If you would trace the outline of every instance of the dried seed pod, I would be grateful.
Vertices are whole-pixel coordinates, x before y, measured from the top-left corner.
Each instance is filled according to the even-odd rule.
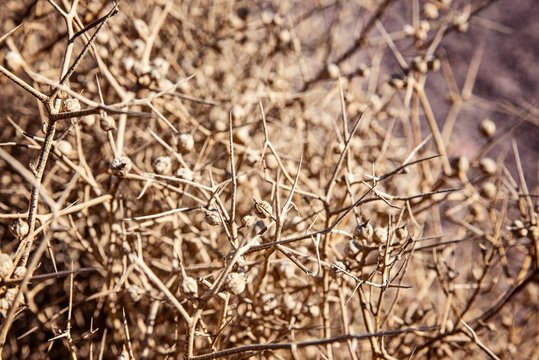
[[[198,284],[196,280],[192,277],[187,276],[182,279],[181,288],[182,293],[187,296],[196,296],[198,292]]]
[[[250,215],[246,215],[241,218],[242,227],[251,227],[256,224],[256,219],[254,216]]]
[[[190,169],[181,167],[183,168],[178,168],[175,174],[175,175],[177,178],[189,181],[193,181],[194,178],[193,173]]]
[[[4,66],[9,70],[13,72],[17,72],[22,69],[23,65],[24,65],[24,61],[20,54],[21,53],[19,53],[15,51],[8,51],[5,56],[4,59]]]
[[[358,66],[357,73],[359,77],[366,77],[370,75],[370,68],[365,64],[361,64]]]
[[[406,240],[404,239],[408,238],[409,233],[407,228],[406,225],[405,225],[396,229],[395,234],[398,240]]]
[[[243,273],[233,272],[228,274],[226,279],[225,282],[225,286],[228,291],[234,295],[238,295],[244,291],[246,287],[246,281],[245,276]]]
[[[260,161],[260,153],[257,151],[249,151],[246,158],[247,162],[250,166],[254,166],[256,164]]]
[[[464,154],[457,159],[456,165],[457,175],[462,178],[463,178],[467,175],[466,174],[469,169],[469,161],[468,159]]]
[[[485,220],[486,220],[486,212],[484,208],[478,204],[472,204],[469,209],[470,213],[472,216],[473,221],[477,222],[481,222]]]
[[[339,155],[343,153],[345,148],[345,146],[344,144],[339,142],[340,143],[335,143],[332,148],[333,153],[337,155]]]
[[[181,153],[187,153],[193,150],[194,146],[194,139],[192,135],[187,133],[183,133],[185,134],[180,134],[178,137],[178,149],[179,149]]]
[[[81,106],[79,100],[75,98],[71,98],[63,100],[62,105],[61,111],[64,112],[72,112],[79,111],[81,110]]]
[[[290,31],[287,29],[282,29],[279,33],[279,39],[280,43],[285,45],[289,43],[290,43],[292,37]]]
[[[388,83],[389,83],[390,86],[397,89],[401,89],[407,86],[407,79],[405,76],[399,75],[392,75]]]
[[[211,210],[205,210],[205,220],[208,225],[213,226],[217,226],[221,224],[221,220],[219,215],[218,210],[214,209],[209,209]]]
[[[433,20],[439,17],[439,11],[437,6],[435,5],[437,4],[431,3],[429,2],[424,5],[423,12],[426,18],[429,19]]]
[[[388,238],[388,235],[387,228],[383,227],[376,227],[374,230],[373,236],[372,238],[375,243],[381,244],[386,242]]]
[[[428,70],[429,70],[427,61],[421,57],[415,57],[412,62],[412,66],[414,70],[420,73],[424,74],[428,72]]]
[[[334,278],[336,279],[341,278],[346,270],[346,265],[341,261],[335,261],[337,262],[331,264],[330,271],[330,275]]]
[[[23,238],[27,235],[29,231],[29,227],[28,223],[20,218],[18,218],[12,222],[9,226],[9,229],[12,234],[19,239],[19,240]]]
[[[246,116],[246,112],[244,108],[240,105],[236,104],[232,106],[231,112],[234,119],[240,119]]]
[[[127,293],[133,302],[137,302],[140,301],[145,292],[145,290],[139,286],[134,284],[131,284],[127,289]]]
[[[428,68],[430,71],[437,71],[440,69],[441,65],[440,61],[438,58],[434,57],[429,57],[431,58],[426,59]]]
[[[355,239],[362,241],[366,241],[369,242],[372,238],[374,231],[373,227],[370,223],[370,221],[360,224],[358,224],[354,230],[353,234]]]
[[[270,154],[266,156],[265,155],[264,159],[266,167],[271,170],[276,170],[279,165],[279,164],[276,157],[272,154]]]
[[[453,20],[453,24],[459,32],[463,33],[467,31],[469,27],[469,20],[470,14],[468,11],[464,11],[456,16]]]
[[[244,126],[239,128],[234,133],[234,141],[241,144],[249,144],[252,139],[249,128]]]
[[[155,159],[152,164],[153,169],[155,173],[160,174],[166,174],[170,172],[172,164],[171,158],[168,156],[160,156]]]
[[[264,219],[269,218],[273,218],[273,213],[272,215],[273,210],[271,205],[266,201],[262,201],[258,202],[255,198],[255,208],[254,206],[255,213],[259,218]]]
[[[405,24],[402,29],[405,35],[410,36],[414,36],[415,34],[415,28],[410,24]]]
[[[132,168],[132,163],[131,161],[128,157],[122,156],[113,159],[111,163],[110,168],[113,174],[114,175],[120,177],[125,177],[127,174]]]
[[[27,268],[23,266],[17,266],[15,269],[14,273],[13,271],[13,277],[16,278],[22,278],[26,275],[27,271]],[[15,294],[17,290],[15,288]],[[7,294],[6,295],[7,297]]]
[[[482,159],[479,162],[479,167],[481,171],[487,175],[491,176],[497,173],[497,165],[495,161],[492,159],[487,157]]]
[[[116,130],[115,120],[111,117],[106,115],[100,117],[100,126],[103,131],[112,131]]]
[[[317,305],[310,305],[312,306],[308,306],[308,311],[311,317],[316,318],[320,316],[321,311],[319,306]]]
[[[84,127],[89,128],[93,126],[96,122],[96,116],[94,115],[89,115],[85,116],[81,119],[80,124]]]
[[[327,65],[327,73],[328,73],[330,78],[335,79],[337,79],[338,78],[340,74],[340,70],[337,64],[332,63]]]
[[[482,120],[479,126],[479,130],[482,135],[488,138],[490,138],[495,134],[496,130],[496,125],[492,120],[488,119],[483,119],[485,120]]]
[[[283,301],[282,302],[284,306],[285,309],[290,312],[291,311],[292,311],[296,308],[297,304],[296,298],[293,296],[289,294],[285,294],[283,297]]]
[[[486,182],[481,186],[480,191],[480,195],[489,200],[491,200],[495,198],[497,192],[497,188],[495,184],[491,182]]]
[[[8,300],[4,298],[0,298],[0,315],[1,315],[5,318],[11,306],[11,304]]]
[[[59,141],[58,141],[55,147],[61,154],[68,157],[72,155],[73,151],[73,147],[70,142],[69,142],[65,140],[61,140]]]
[[[13,262],[11,258],[8,254],[2,253],[0,253],[0,279],[6,278],[9,275],[12,270],[13,266]]]

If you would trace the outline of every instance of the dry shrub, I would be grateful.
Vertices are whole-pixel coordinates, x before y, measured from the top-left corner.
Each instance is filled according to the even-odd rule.
[[[478,14],[495,1],[422,1],[294,2],[228,2],[136,1],[114,4],[103,1],[50,1],[7,1],[2,6],[2,112],[3,132],[0,139],[2,236],[0,307],[3,317],[0,339],[4,358],[151,358],[277,358],[507,358],[537,356],[537,286],[538,262],[537,191],[528,191],[529,166],[522,166],[517,144],[487,118],[494,109],[472,93],[480,55],[470,60],[470,71],[462,89],[456,83],[444,47],[445,38],[467,32]],[[473,146],[455,150],[454,127],[466,120],[463,111],[477,118]],[[512,106],[505,116],[537,123],[534,111]]]

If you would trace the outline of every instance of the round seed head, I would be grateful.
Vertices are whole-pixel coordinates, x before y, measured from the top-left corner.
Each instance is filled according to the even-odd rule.
[[[367,241],[367,242],[371,240],[374,232],[373,226],[371,225],[369,221],[366,222],[362,224],[358,224],[354,230],[353,234],[355,239],[362,241],[362,240]]]
[[[198,292],[198,284],[196,280],[192,277],[186,276],[182,281],[181,286],[181,290],[184,295],[189,296],[196,296]]]
[[[27,268],[23,266],[18,266],[17,268],[16,266],[14,273],[13,272],[13,277],[18,278],[22,278],[26,275],[27,271]],[[14,289],[15,289],[15,295],[17,290],[17,289],[13,288]],[[8,290],[10,290],[9,288]]]
[[[254,210],[255,208],[255,213],[258,217],[262,219],[271,218],[273,217],[272,213],[273,211],[272,206],[266,201],[261,201],[259,202],[255,200],[255,205]]]
[[[81,110],[81,106],[78,99],[74,98],[69,98],[71,99],[65,99],[62,104],[62,108],[61,111],[64,112],[72,112],[79,111]]]
[[[327,66],[327,71],[329,75],[330,78],[334,79],[338,78],[339,74],[340,74],[340,70],[337,64],[332,63]]]
[[[279,32],[279,39],[282,44],[288,44],[291,40],[291,35],[289,30],[288,29],[284,29]]]
[[[243,227],[251,227],[256,223],[256,219],[254,216],[250,215],[246,215],[242,217],[241,222]]]
[[[228,291],[234,295],[238,295],[244,291],[246,286],[246,282],[245,275],[242,273],[233,272],[228,274],[225,282],[225,286]]]
[[[346,265],[341,261],[336,261],[335,263],[331,264],[330,271],[330,275],[334,278],[336,279],[341,278],[346,270]]]
[[[5,56],[4,59],[4,64],[6,68],[13,72],[17,72],[22,68],[24,64],[24,61],[19,52],[13,51],[8,51]]]
[[[152,164],[153,169],[155,173],[160,174],[165,174],[170,172],[172,163],[171,160],[172,159],[168,156],[160,156],[155,159]]]
[[[485,120],[482,120],[479,126],[479,130],[482,135],[488,138],[490,138],[495,134],[496,130],[496,125],[492,120],[488,119],[483,119]]]
[[[246,112],[244,108],[240,105],[236,104],[232,106],[231,112],[234,119],[240,119],[246,116]]]
[[[73,152],[73,147],[70,142],[69,142],[65,140],[61,140],[56,144],[56,148],[62,155],[66,156],[70,156]]]
[[[390,78],[389,83],[389,85],[394,88],[397,89],[401,89],[407,86],[407,78],[400,75],[394,75]]]
[[[423,10],[425,17],[432,20],[438,18],[439,14],[438,7],[433,3],[426,3]]]
[[[428,72],[428,64],[426,60],[421,57],[417,57],[413,59],[412,63],[413,69],[420,73],[424,74]]]
[[[12,222],[9,226],[9,229],[12,234],[19,239],[23,238],[27,235],[29,231],[29,227],[28,223],[20,218],[18,218]]]
[[[2,253],[0,253],[0,279],[2,279],[8,276],[12,270],[13,266],[13,262],[11,258],[8,254]]]
[[[208,225],[212,226],[216,226],[220,225],[221,221],[218,211],[215,209],[211,209],[209,210],[205,210],[205,220]]]
[[[113,159],[111,163],[110,168],[112,172],[115,176],[121,177],[125,177],[127,174],[132,168],[132,163],[131,161],[128,157],[122,156]]]
[[[194,139],[192,135],[190,134],[184,133],[186,134],[180,134],[178,137],[178,146],[179,150],[183,153],[187,153],[193,150],[194,146]]]
[[[100,126],[103,131],[113,131],[116,129],[115,120],[111,117],[106,115],[100,117]]]
[[[388,240],[387,228],[383,227],[378,227],[374,229],[373,240],[374,242],[379,244],[384,243]]]
[[[193,173],[190,169],[181,167],[183,168],[178,168],[175,174],[175,175],[177,178],[189,181],[193,181],[194,177],[193,178]]]
[[[402,240],[406,239],[407,238],[409,234],[408,230],[406,226],[402,226],[402,227],[397,228],[395,232],[397,239]]]
[[[495,161],[492,159],[487,157],[482,159],[479,162],[479,166],[482,172],[489,176],[496,174],[497,170],[497,165]]]
[[[497,191],[497,188],[495,184],[491,182],[486,182],[481,186],[480,191],[480,195],[489,200],[493,200],[495,196]]]

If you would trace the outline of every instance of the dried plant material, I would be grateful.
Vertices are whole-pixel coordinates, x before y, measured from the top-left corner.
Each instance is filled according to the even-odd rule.
[[[538,221],[536,162],[529,149],[538,114],[527,97],[533,77],[518,45],[509,52],[523,64],[514,78],[505,73],[488,76],[494,59],[505,56],[509,39],[527,38],[502,15],[509,13],[520,19],[514,7],[502,13],[494,0],[348,1],[345,7],[329,2],[182,2],[177,0],[148,2],[50,1],[27,3],[7,0],[0,11],[0,76],[3,80],[0,143],[0,281],[0,356],[12,359],[69,358],[184,359],[237,358],[352,359],[465,358],[533,358],[538,336],[536,308]],[[489,119],[504,125],[504,134],[486,121],[476,130],[471,119]],[[525,314],[528,321],[514,321],[514,314]],[[493,34],[503,34],[505,41],[491,41]],[[512,99],[522,86],[528,93]],[[496,91],[512,90],[500,99]],[[484,44],[474,35],[480,29]]]
[[[497,188],[495,184],[491,182],[486,182],[481,186],[480,190],[480,194],[485,198],[490,200],[494,199],[495,196],[497,192]]]
[[[366,222],[361,224],[359,224],[355,227],[354,232],[353,234],[355,239],[362,241],[370,242],[372,238],[374,233],[374,229],[372,225],[370,224],[370,220]]]
[[[230,293],[234,295],[238,295],[240,294],[245,290],[246,286],[246,280],[244,274],[242,273],[233,272],[233,273],[228,274],[226,280],[225,284],[226,288]]]
[[[106,132],[108,131],[112,131],[116,130],[116,125],[115,120],[111,117],[106,115],[100,117],[100,126],[102,130]]]
[[[482,135],[488,138],[490,138],[495,135],[496,130],[496,126],[495,124],[492,120],[488,119],[483,119],[485,120],[482,120],[479,126],[479,130]]]
[[[194,139],[192,135],[190,134],[180,134],[178,137],[178,147],[181,153],[188,153],[194,149]]]
[[[65,140],[61,140],[56,144],[56,148],[61,154],[69,157],[70,156],[73,154],[73,147],[70,142],[69,142]]]
[[[489,176],[497,174],[496,173],[498,168],[496,163],[493,159],[487,157],[483,158],[479,161],[479,166],[482,172]]]
[[[113,159],[110,165],[110,168],[113,175],[120,177],[124,177],[128,174],[132,167],[132,163],[130,159],[128,157],[122,156],[121,157],[117,157]]]
[[[170,157],[168,156],[161,156],[154,159],[154,160],[152,164],[153,171],[158,174],[166,174],[170,173],[172,165],[172,161]]]
[[[29,226],[27,222],[20,218],[17,218],[17,219],[11,222],[9,226],[9,230],[13,236],[14,236],[19,240],[23,238],[28,234],[29,230]]]
[[[13,262],[11,258],[8,254],[2,253],[0,253],[0,279],[2,279],[6,278],[10,274],[13,269]]]
[[[190,169],[181,167],[183,168],[181,168],[177,169],[175,175],[178,178],[183,180],[192,181],[194,180],[194,176],[192,171]]]
[[[196,296],[198,292],[198,285],[197,280],[191,277],[187,276],[186,277],[182,279],[181,286],[182,293],[187,296]]]
[[[81,106],[79,100],[74,98],[69,100],[69,98],[62,101],[62,107],[61,111],[64,112],[72,112],[79,111],[81,110]]]
[[[208,225],[213,226],[217,226],[221,224],[221,221],[218,210],[214,209],[209,209],[211,210],[205,210],[205,221]]]
[[[263,201],[257,201],[255,198],[255,204],[254,209],[256,216],[257,216],[262,219],[271,218],[273,217],[273,209],[271,205],[266,201],[262,200]]]

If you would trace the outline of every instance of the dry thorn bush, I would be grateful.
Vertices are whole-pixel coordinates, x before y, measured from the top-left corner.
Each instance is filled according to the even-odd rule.
[[[505,110],[516,125],[499,130],[489,117],[494,108],[472,92],[482,54],[479,46],[462,87],[455,79],[443,41],[485,23],[474,19],[496,1],[414,1],[300,2],[188,2],[165,0],[124,2],[48,0],[3,2],[0,48],[1,93],[0,184],[0,282],[0,348],[4,358],[140,359],[287,358],[357,359],[362,358],[537,358],[538,254],[539,239],[537,189],[528,189],[529,173],[510,134],[523,120],[537,125],[537,111],[513,106]],[[478,118],[476,153],[454,152],[454,128],[465,119],[464,110]],[[446,113],[433,98],[444,92]]]

